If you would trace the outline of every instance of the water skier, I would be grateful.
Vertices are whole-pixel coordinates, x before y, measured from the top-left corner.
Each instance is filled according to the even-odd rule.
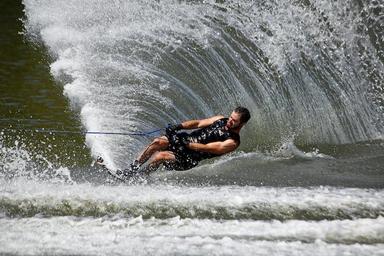
[[[122,171],[118,171],[117,174],[128,178],[139,173],[149,173],[156,170],[162,163],[167,169],[182,170],[187,170],[193,168],[202,160],[222,155],[234,151],[240,144],[240,137],[239,133],[242,127],[247,123],[250,118],[250,112],[245,107],[237,107],[231,114],[229,118],[220,115],[205,119],[199,120],[191,120],[175,125],[171,125],[166,128],[166,134],[153,140],[130,166],[130,168]],[[180,130],[191,130],[196,129],[190,133],[184,132],[180,132]],[[140,167],[148,161],[144,169]],[[99,158],[97,162],[101,163],[103,159]]]

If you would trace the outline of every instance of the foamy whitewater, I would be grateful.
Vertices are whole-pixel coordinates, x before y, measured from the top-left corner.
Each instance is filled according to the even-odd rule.
[[[218,114],[228,115],[236,105],[246,106],[252,112],[252,119],[241,132],[241,145],[237,151],[222,157],[202,162],[197,168],[183,172],[170,172],[162,169],[139,181],[121,183],[94,166],[84,167],[76,164],[76,154],[67,158],[75,163],[69,166],[56,164],[49,155],[56,142],[52,138],[43,150],[32,150],[24,143],[22,135],[0,133],[0,254],[9,255],[326,255],[384,255],[384,144],[383,140],[384,110],[384,66],[383,39],[384,3],[380,1],[285,0],[277,1],[220,0],[194,1],[96,0],[92,1],[70,0],[64,1],[24,0],[23,35],[26,40],[42,47],[49,57],[51,75],[69,102],[74,116],[78,115],[85,131],[136,132],[150,131],[189,119],[199,119]],[[86,145],[93,157],[101,155],[110,168],[125,168],[152,138],[140,136],[112,136],[87,134]]]
[[[11,183],[2,182],[0,205],[4,215],[0,220],[2,253],[17,254],[100,255],[111,254],[122,255],[131,254],[146,255],[155,253],[162,255],[210,255],[264,255],[268,254],[285,255],[336,255],[345,254],[368,255],[382,255],[384,251],[384,220],[382,215],[384,210],[383,192],[369,189],[307,188],[287,188],[220,186],[201,187],[158,185],[147,186],[145,185],[95,186],[88,184],[69,185],[65,184],[36,183],[20,179]]]

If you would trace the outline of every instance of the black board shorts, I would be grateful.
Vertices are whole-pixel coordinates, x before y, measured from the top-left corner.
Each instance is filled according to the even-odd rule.
[[[188,157],[180,157],[179,155],[175,154],[176,160],[173,162],[165,162],[164,165],[166,168],[167,169],[171,170],[182,171],[190,169],[198,165],[199,162],[192,159]]]
[[[174,153],[176,160],[173,162],[167,162],[163,165],[168,169],[177,170],[183,171],[181,170],[187,170],[197,166],[200,161],[206,158],[209,158],[207,153],[199,152],[188,149],[182,141],[188,138],[188,133],[182,132],[180,133],[175,133],[171,135],[166,135],[168,139],[169,143],[168,150]]]

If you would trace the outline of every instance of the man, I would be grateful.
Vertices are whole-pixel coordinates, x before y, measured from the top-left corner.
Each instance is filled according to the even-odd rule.
[[[153,140],[134,162],[129,169],[117,172],[117,175],[129,177],[141,172],[148,173],[156,170],[162,163],[167,169],[181,170],[185,170],[193,168],[202,160],[222,155],[234,151],[240,144],[240,138],[239,133],[242,127],[247,123],[250,118],[250,112],[245,107],[237,107],[231,114],[229,118],[219,115],[207,119],[186,121],[180,124],[174,125],[169,125],[166,129],[166,134]],[[182,132],[176,132],[180,130],[190,130],[197,129],[190,133]],[[148,165],[144,168],[139,167],[148,161]],[[97,162],[102,163],[101,157]]]

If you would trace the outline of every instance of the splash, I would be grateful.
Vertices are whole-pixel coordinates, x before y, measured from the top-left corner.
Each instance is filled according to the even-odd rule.
[[[384,78],[384,66],[380,50],[381,41],[371,34],[378,35],[376,10],[383,8],[375,3],[362,3],[358,1],[336,2],[327,0],[317,1],[269,1],[260,3],[240,0],[236,1],[171,1],[151,2],[138,0],[127,2],[98,0],[88,4],[78,0],[64,1],[34,1],[24,0],[26,36],[45,45],[54,59],[50,69],[55,78],[65,84],[64,93],[80,111],[83,124],[87,130],[130,131],[150,130],[174,122],[205,117],[217,114],[228,114],[237,105],[244,105],[251,109],[253,117],[244,133],[245,137],[250,138],[242,147],[252,148],[261,143],[273,146],[294,132],[299,143],[349,143],[376,138],[382,135],[383,112],[380,108]],[[124,138],[91,136],[86,138],[94,156],[101,154],[112,165],[120,167],[135,156],[148,141],[139,137],[128,137]]]
[[[49,180],[55,183],[73,183],[70,170],[66,167],[62,167],[57,164],[52,162],[45,157],[46,153],[32,149],[26,145],[22,137],[18,135],[12,145],[8,145],[5,141],[9,140],[3,132],[0,136],[0,178],[3,180],[7,180],[26,179],[38,181],[39,180]],[[9,137],[14,138],[14,135]]]

